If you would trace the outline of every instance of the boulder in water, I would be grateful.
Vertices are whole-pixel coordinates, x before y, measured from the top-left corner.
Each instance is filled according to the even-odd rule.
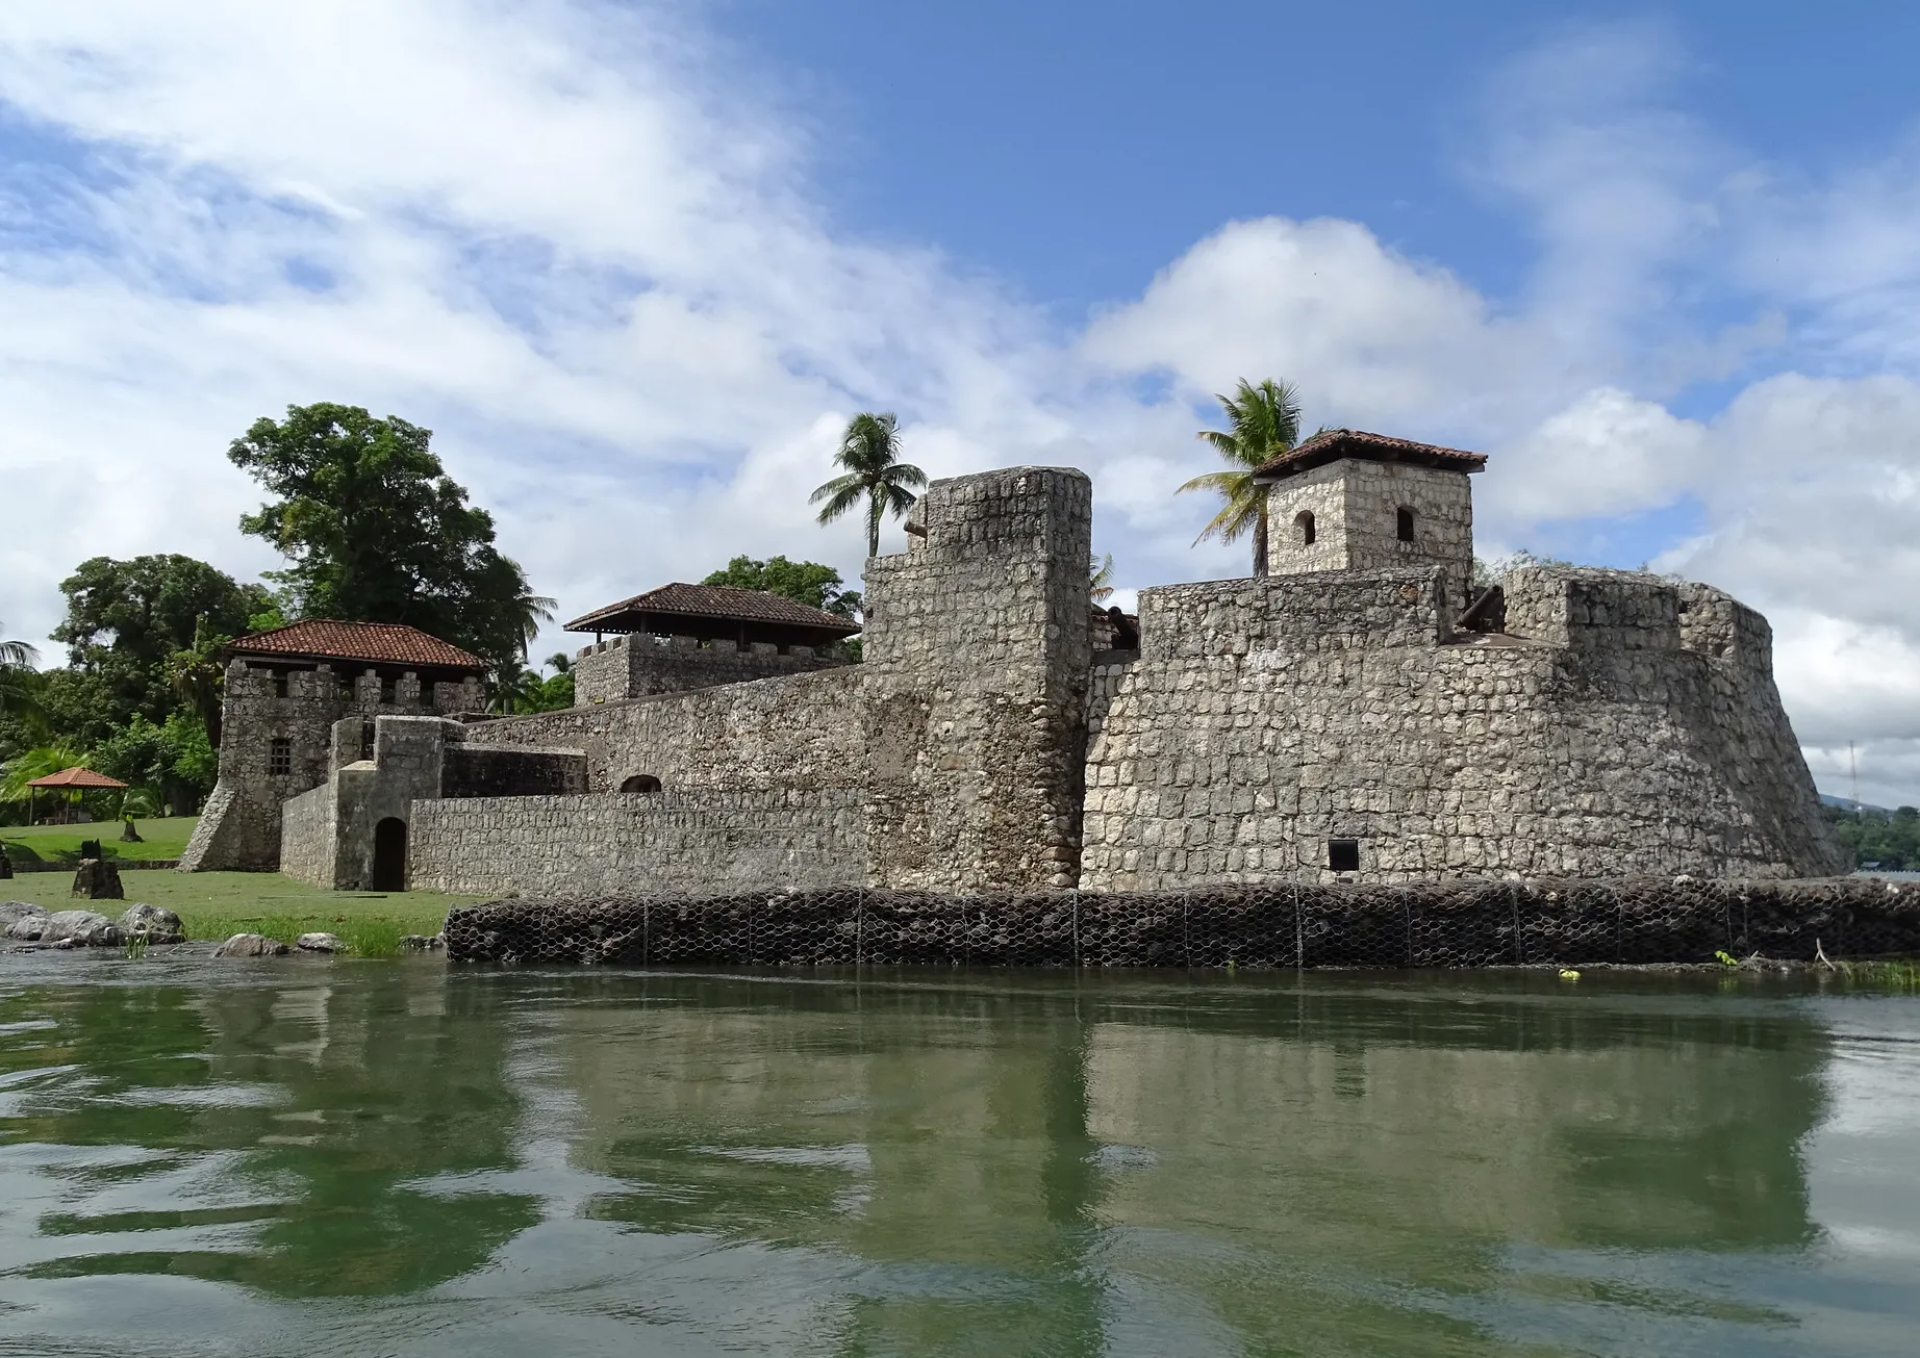
[[[106,916],[94,911],[81,909],[55,912],[38,921],[39,931],[37,942],[75,947],[102,947],[118,945],[122,940],[118,926]],[[30,923],[23,919],[21,926]]]
[[[181,919],[175,912],[145,903],[135,903],[119,917],[118,926],[123,936],[128,939],[141,939],[150,944],[174,944],[184,940],[184,929]]]
[[[50,913],[39,905],[21,901],[8,901],[0,904],[0,930],[11,930],[13,925],[25,919],[38,919],[43,921]]]
[[[240,933],[232,936],[216,949],[213,957],[261,957],[286,955],[289,950],[286,944],[277,940],[254,933]]]
[[[310,932],[301,934],[297,939],[295,945],[298,951],[329,954],[348,952],[348,946],[335,934],[324,932]]]

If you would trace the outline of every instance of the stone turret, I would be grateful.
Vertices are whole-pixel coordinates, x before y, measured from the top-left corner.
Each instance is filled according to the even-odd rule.
[[[1485,455],[1341,428],[1318,434],[1257,469],[1256,481],[1268,487],[1268,571],[1274,575],[1426,565],[1443,567],[1444,607],[1456,614],[1468,603],[1473,553],[1471,475],[1484,469]]]

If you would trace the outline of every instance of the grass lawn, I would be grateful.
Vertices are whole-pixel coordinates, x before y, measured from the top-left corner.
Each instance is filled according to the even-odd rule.
[[[106,821],[72,825],[0,827],[0,839],[10,856],[25,857],[14,852],[23,847],[43,861],[78,861],[80,843],[86,839],[99,839],[105,858],[137,861],[178,859],[182,854],[199,818],[193,817],[136,820],[135,825],[143,843],[121,843],[122,822]]]
[[[179,913],[190,938],[219,940],[241,932],[262,933],[290,944],[303,932],[332,932],[347,942],[357,956],[380,956],[395,953],[402,934],[437,934],[449,909],[487,898],[423,891],[392,893],[330,892],[298,883],[279,874],[226,872],[182,873],[166,870],[123,872],[126,901],[93,903],[69,899],[70,875],[52,872],[24,874],[0,883],[0,899],[27,901],[50,909],[93,908],[114,917],[129,904],[143,901]]]

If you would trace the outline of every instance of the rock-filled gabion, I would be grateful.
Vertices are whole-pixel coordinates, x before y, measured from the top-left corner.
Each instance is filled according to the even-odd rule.
[[[1869,879],[1734,882],[1681,880],[1461,882],[1411,886],[1299,885],[1137,893],[1044,892],[963,896],[888,890],[836,889],[707,897],[644,895],[571,899],[515,899],[453,910],[444,928],[448,954],[455,960],[539,963],[814,965],[912,964],[1040,967],[1453,968],[1522,965],[1711,963],[1718,953],[1779,959],[1855,959],[1920,954],[1920,890]]]

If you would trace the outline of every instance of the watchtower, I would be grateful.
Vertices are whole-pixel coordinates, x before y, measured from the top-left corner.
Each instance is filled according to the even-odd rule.
[[[1470,474],[1484,470],[1486,455],[1348,429],[1321,432],[1256,469],[1255,480],[1268,488],[1268,567],[1270,575],[1430,564],[1443,566],[1448,608],[1457,614],[1468,602],[1473,552]]]

